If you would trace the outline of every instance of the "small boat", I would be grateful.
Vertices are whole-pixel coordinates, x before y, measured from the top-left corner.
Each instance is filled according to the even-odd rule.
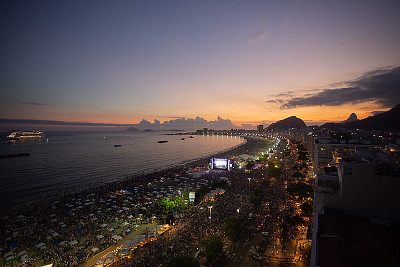
[[[185,140],[185,138],[181,138],[181,140]]]
[[[195,138],[192,136],[188,137],[191,138]]]
[[[2,158],[6,158],[21,157],[29,156],[32,154],[28,153],[17,153],[13,154],[6,154],[0,155],[0,159]]]
[[[158,143],[165,143],[169,141],[167,141],[158,141]]]
[[[116,144],[118,145],[114,145],[114,147],[121,147],[123,145]]]

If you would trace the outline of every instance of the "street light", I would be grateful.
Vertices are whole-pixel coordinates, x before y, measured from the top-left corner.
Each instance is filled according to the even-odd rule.
[[[209,218],[211,222],[211,211],[213,207],[214,206],[210,206],[208,207],[210,210],[210,215]]]
[[[239,215],[240,209],[238,207],[237,211],[238,217]]]

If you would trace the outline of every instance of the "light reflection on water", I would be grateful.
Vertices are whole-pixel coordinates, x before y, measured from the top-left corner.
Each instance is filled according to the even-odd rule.
[[[226,150],[245,141],[239,137],[221,136],[195,136],[191,138],[184,136],[186,140],[181,140],[182,136],[178,135],[167,135],[163,132],[146,133],[114,132],[54,132],[52,133],[45,133],[46,137],[42,140],[36,140],[6,144],[4,138],[0,146],[0,154],[7,154],[28,152],[32,155],[27,157],[0,159],[0,202],[4,204],[22,201],[56,193],[69,188],[87,186],[103,181],[117,179],[140,172],[147,172],[183,163],[221,151]],[[160,144],[158,140],[165,140],[169,142]],[[122,145],[115,148],[114,145]]]

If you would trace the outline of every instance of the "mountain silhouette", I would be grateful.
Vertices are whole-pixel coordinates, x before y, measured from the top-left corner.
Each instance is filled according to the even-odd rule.
[[[378,114],[374,116],[363,119],[364,120],[351,121],[343,123],[327,123],[320,126],[321,129],[325,128],[333,130],[338,130],[342,129],[349,130],[359,129],[372,130],[384,130],[388,131],[393,130],[400,130],[400,104],[385,112]]]
[[[268,130],[275,129],[282,129],[301,128],[305,128],[307,127],[303,120],[300,119],[294,116],[292,116],[287,118],[276,122],[272,124],[268,127]]]
[[[125,131],[132,131],[132,132],[136,131],[140,131],[140,130],[133,126],[131,126]]]
[[[342,123],[344,123],[356,121],[358,120],[357,115],[354,113],[352,113],[347,120],[346,120],[340,123],[344,124]]]

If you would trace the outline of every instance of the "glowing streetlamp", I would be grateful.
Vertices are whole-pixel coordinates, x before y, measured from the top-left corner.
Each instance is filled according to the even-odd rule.
[[[213,207],[214,206],[210,206],[208,207],[210,211],[210,215],[209,218],[211,222],[211,211]]]

